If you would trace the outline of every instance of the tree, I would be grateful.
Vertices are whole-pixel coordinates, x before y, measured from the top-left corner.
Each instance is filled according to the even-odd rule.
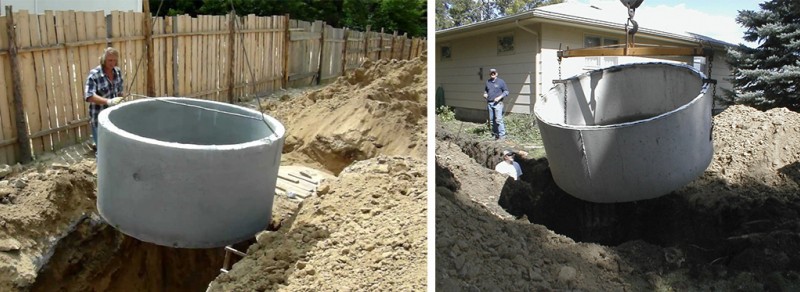
[[[368,25],[378,29],[382,27],[391,32],[407,33],[411,36],[425,36],[427,32],[426,5],[425,0],[291,0],[274,1],[254,0],[148,0],[153,13],[157,12],[158,6],[162,5],[158,16],[188,14],[194,16],[199,15],[220,15],[227,14],[233,5],[238,15],[254,14],[260,16],[283,15],[288,13],[292,19],[308,21],[322,20],[334,27],[347,27],[364,31]]]
[[[436,14],[436,29],[440,30],[483,21],[515,14],[533,9],[537,7],[560,3],[564,2],[564,0],[436,0],[435,6]]]
[[[734,90],[727,93],[730,102],[749,105],[763,110],[776,107],[786,107],[794,111],[800,111],[800,89],[797,84],[800,79],[800,2],[793,0],[771,0],[760,4],[761,11],[744,10],[739,12],[736,21],[747,29],[744,34],[744,40],[760,44],[755,49],[741,44],[736,48],[728,51],[728,61],[733,69],[733,80]]]

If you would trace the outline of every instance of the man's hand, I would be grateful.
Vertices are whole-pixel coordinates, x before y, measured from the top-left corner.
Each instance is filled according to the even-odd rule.
[[[124,100],[124,98],[122,97],[118,97],[116,98],[108,99],[107,104],[109,106],[114,106],[119,104],[123,102]]]
[[[492,101],[496,102],[501,101],[499,100],[503,97],[501,96],[499,96],[493,99],[495,100]]]
[[[488,94],[486,93],[484,93],[483,96],[484,98],[488,98]]]

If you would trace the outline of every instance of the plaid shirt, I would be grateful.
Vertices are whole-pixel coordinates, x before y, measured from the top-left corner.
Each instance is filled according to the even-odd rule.
[[[89,72],[86,82],[84,92],[84,99],[88,101],[88,98],[96,94],[102,97],[109,98],[113,98],[123,91],[123,78],[120,70],[117,66],[113,70],[115,77],[113,82],[113,86],[103,71],[101,66],[97,66]],[[90,122],[94,125],[97,121],[100,111],[108,107],[107,105],[101,105],[90,102],[89,109]]]

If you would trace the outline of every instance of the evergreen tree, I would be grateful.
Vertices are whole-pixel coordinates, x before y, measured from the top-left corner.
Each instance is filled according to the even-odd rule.
[[[741,10],[735,21],[747,28],[743,39],[760,44],[755,48],[751,48],[742,44],[728,52],[728,62],[732,66],[734,75],[733,79],[734,91],[728,93],[729,101],[740,104],[745,104],[764,110],[777,107],[786,107],[794,111],[800,111],[800,89],[797,84],[800,80],[800,1],[794,0],[771,0],[760,4],[761,11]]]

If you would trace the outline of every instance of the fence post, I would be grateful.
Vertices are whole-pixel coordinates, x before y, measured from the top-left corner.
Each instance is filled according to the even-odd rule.
[[[381,60],[383,57],[383,49],[384,51],[383,42],[384,28],[381,28],[381,31],[379,37],[379,44],[378,49],[379,47],[378,54],[378,60]]]
[[[150,12],[149,1],[142,1],[143,5],[144,15],[143,20],[146,51],[146,64],[147,68],[146,85],[146,94],[151,97],[156,95],[155,92],[155,81],[154,74],[155,76],[154,65],[154,53],[152,33],[152,21]]]
[[[348,56],[349,30],[345,26],[344,31],[344,43],[342,51],[342,55],[341,76],[347,75],[346,74]]]
[[[32,161],[32,156],[31,145],[27,129],[27,124],[23,104],[21,89],[21,84],[19,66],[17,55],[16,33],[15,31],[16,27],[13,16],[12,6],[5,6],[5,12],[7,16],[7,23],[9,47],[8,49],[11,69],[13,92],[13,99],[15,111],[15,117],[17,129],[17,139],[19,144],[20,156],[20,162],[24,164]]]
[[[229,103],[233,104],[235,102],[234,95],[235,82],[234,73],[235,42],[235,18],[236,16],[232,10],[229,14],[229,24],[228,61],[228,87]]]
[[[397,36],[397,31],[394,31],[392,37],[391,42],[390,59],[397,59],[397,57],[395,57],[395,47]]]
[[[317,85],[321,84],[322,77],[323,57],[324,59],[325,36],[326,24],[323,20],[321,27],[321,33],[320,40],[319,63],[317,75]]]
[[[369,60],[370,58],[369,54],[369,50],[370,46],[369,45],[370,41],[369,39],[371,26],[369,25],[367,25],[366,30],[364,37],[364,61]]]
[[[288,89],[289,73],[289,49],[291,40],[290,35],[290,14],[284,14],[284,33],[283,56],[283,76],[282,85],[283,89]]]
[[[403,56],[408,60],[410,60],[412,55],[413,43],[413,37],[409,45],[409,51],[407,56]],[[403,48],[405,51],[405,42],[408,40],[407,33],[404,33],[403,38]]]

